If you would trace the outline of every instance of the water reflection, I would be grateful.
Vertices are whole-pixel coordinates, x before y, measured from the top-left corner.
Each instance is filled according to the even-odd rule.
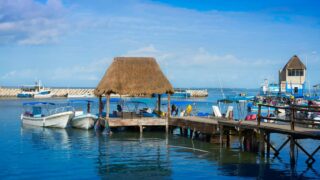
[[[21,135],[23,140],[31,140],[33,145],[38,149],[56,149],[54,148],[70,149],[70,142],[68,133],[66,129],[50,128],[44,128],[32,126],[22,125],[21,128]]]
[[[163,135],[155,135],[157,136],[147,134],[142,136],[136,133],[122,133],[118,134],[114,134],[110,137],[103,136],[99,136],[98,142],[99,150],[99,154],[96,165],[97,165],[99,175],[104,178],[131,178],[133,177],[137,179],[140,178],[165,178],[165,177],[169,178],[171,175],[169,156],[168,149],[166,144],[166,140]]]
[[[282,162],[281,156],[277,158],[261,158],[254,153],[245,152],[238,148],[222,148],[218,145],[193,140],[175,135],[166,136],[164,132],[147,132],[142,134],[133,132],[126,132],[116,133],[111,136],[107,134],[98,132],[74,129],[55,129],[23,126],[21,129],[21,136],[23,141],[32,145],[32,149],[41,150],[40,157],[48,156],[56,158],[63,156],[64,163],[69,163],[74,167],[78,167],[78,174],[86,174],[91,168],[93,173],[89,174],[91,178],[97,176],[101,178],[113,179],[118,178],[144,178],[151,179],[191,178],[228,178],[233,177],[270,179],[275,177],[283,179],[310,178],[307,176],[315,177],[319,177],[318,169],[309,168],[304,171],[298,171],[294,168],[290,168],[290,163],[286,163]],[[231,147],[237,146],[236,138],[234,139]],[[51,163],[58,163],[54,161]]]

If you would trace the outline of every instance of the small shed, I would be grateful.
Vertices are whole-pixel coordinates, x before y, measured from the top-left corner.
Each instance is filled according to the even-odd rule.
[[[304,88],[305,84],[307,68],[306,67],[297,55],[293,55],[287,63],[279,72],[279,78],[280,92],[283,92],[290,93],[298,97],[299,96],[303,95]]]
[[[170,112],[170,94],[174,93],[173,87],[161,70],[160,67],[154,58],[150,57],[115,57],[112,63],[102,78],[93,93],[100,98],[100,112],[102,112],[101,103],[101,98],[104,94],[107,98],[106,113],[106,119],[109,120],[110,103],[109,105],[110,98],[110,94],[113,93],[121,95],[129,95],[134,96],[149,95],[158,94],[158,107],[160,111],[160,106],[161,94],[168,94],[168,112]],[[169,118],[170,114],[171,113],[167,113]]]

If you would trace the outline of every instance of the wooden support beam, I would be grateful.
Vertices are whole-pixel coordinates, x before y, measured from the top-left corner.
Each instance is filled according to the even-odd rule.
[[[275,151],[275,156],[278,156],[283,147],[290,141],[290,137],[288,137],[286,141],[282,144],[278,150],[274,149]]]
[[[102,113],[103,109],[102,105],[103,107],[102,100],[102,96],[99,96],[99,117],[102,118]]]
[[[157,100],[158,104],[157,107],[158,105],[158,111],[160,114],[161,108],[161,94],[158,94],[158,102]]]
[[[167,116],[166,129],[166,133],[168,133],[168,129],[169,123],[171,113],[171,109],[170,105],[171,107],[170,102],[170,93],[167,94],[168,101],[168,105],[167,109],[168,107]]]
[[[277,154],[279,154],[278,150],[270,143],[270,136],[269,136],[269,140],[268,139],[265,139],[265,141],[267,143],[267,146],[269,146],[269,148],[271,148],[273,151],[278,152]],[[269,153],[270,153],[270,149],[269,149]],[[267,137],[268,138],[268,137]],[[275,154],[276,154],[276,153]]]
[[[105,127],[107,128],[109,124],[109,120],[110,106],[110,94],[106,94],[106,116]]]
[[[141,124],[139,127],[140,133],[143,133],[143,126]]]
[[[310,154],[296,141],[294,141],[295,145],[297,145],[297,147],[301,149],[308,157],[308,159],[304,162],[306,162],[308,166],[312,166],[312,164],[316,161],[313,157],[320,148],[320,146],[318,146],[316,150],[312,153]]]

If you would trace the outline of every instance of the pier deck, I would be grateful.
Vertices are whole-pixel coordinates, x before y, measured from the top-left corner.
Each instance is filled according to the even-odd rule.
[[[129,119],[115,118],[110,118],[108,122],[110,127],[120,127],[137,126],[165,126],[167,121],[166,119],[160,118],[133,118]]]
[[[229,120],[222,118],[207,118],[192,116],[188,117],[171,117],[168,125],[179,127],[195,129],[204,133],[208,133],[215,132],[214,130],[220,126],[224,126],[229,128],[240,129],[244,130],[247,129],[254,130],[258,130],[258,129],[270,132],[284,134],[292,135],[298,138],[301,137],[315,139],[320,139],[320,129],[309,128],[305,127],[295,127],[295,130],[291,130],[290,124],[281,124],[262,122],[259,127],[256,121],[239,121]]]

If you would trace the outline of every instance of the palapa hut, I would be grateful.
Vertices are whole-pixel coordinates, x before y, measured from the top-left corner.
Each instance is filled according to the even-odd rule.
[[[168,112],[170,112],[170,94],[174,93],[174,89],[166,77],[161,70],[155,59],[151,57],[115,57],[113,62],[108,69],[96,88],[94,94],[99,97],[100,101],[102,95],[106,95],[107,101],[106,118],[109,118],[109,105],[110,94],[113,93],[121,95],[130,95],[134,96],[158,94],[158,107],[160,110],[160,95],[165,93],[168,94]],[[100,108],[100,112],[103,110]]]

